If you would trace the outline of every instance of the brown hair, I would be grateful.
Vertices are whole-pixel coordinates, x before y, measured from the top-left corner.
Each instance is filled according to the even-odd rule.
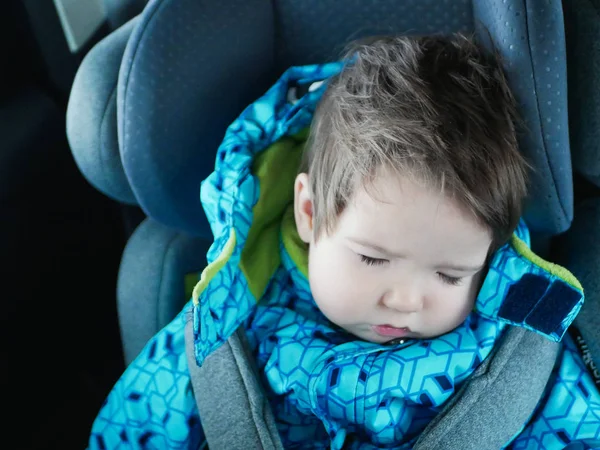
[[[487,51],[471,38],[460,34],[448,36],[409,37],[401,36],[376,38],[370,42],[354,43],[344,58],[349,61],[340,74],[331,79],[314,116],[301,170],[309,173],[316,235],[331,231],[351,198],[356,187],[372,181],[381,168],[391,169],[400,176],[410,176],[442,191],[455,199],[491,230],[494,250],[507,241],[518,224],[526,191],[528,165],[519,152],[515,128],[517,118],[514,98],[508,86],[498,55]]]

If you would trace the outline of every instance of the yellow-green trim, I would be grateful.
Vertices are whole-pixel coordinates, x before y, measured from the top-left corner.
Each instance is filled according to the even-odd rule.
[[[259,198],[252,211],[253,215],[251,226],[241,254],[240,268],[248,283],[248,288],[257,301],[262,297],[273,275],[281,263],[280,252],[280,233],[282,217],[289,205],[293,204],[294,184],[303,151],[307,130],[303,130],[295,136],[285,136],[280,139],[258,154],[253,161],[252,174],[256,177],[259,190]]]
[[[307,277],[307,248],[297,235],[293,213],[293,189],[297,171],[301,160],[305,141],[309,132],[308,128],[292,136],[284,136],[257,155],[252,163],[252,174],[257,180],[260,196],[252,211],[252,222],[240,256],[239,268],[247,281],[250,292],[257,301],[261,298],[275,272],[281,263],[280,250],[280,233],[283,233],[283,240],[288,252],[302,273]],[[200,295],[219,270],[227,263],[236,245],[236,235],[232,229],[230,237],[220,256],[203,271],[200,280],[194,288],[192,296],[196,305]]]
[[[583,292],[583,287],[574,275],[565,268],[556,264],[546,261],[537,255],[520,239],[514,234],[511,239],[511,244],[515,251],[528,260],[557,277],[561,279],[573,287]]]
[[[230,234],[230,236],[220,255],[202,271],[201,278],[194,288],[192,295],[193,303],[197,306],[199,302],[199,297],[209,283],[214,277],[225,265],[231,257],[235,248],[236,242],[236,234],[234,229],[232,227]]]

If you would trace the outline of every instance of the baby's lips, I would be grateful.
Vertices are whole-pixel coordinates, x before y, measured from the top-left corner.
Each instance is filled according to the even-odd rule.
[[[407,327],[398,328],[388,324],[382,325],[377,325],[372,328],[377,334],[388,337],[392,337],[396,338],[403,337],[407,336],[411,330]]]

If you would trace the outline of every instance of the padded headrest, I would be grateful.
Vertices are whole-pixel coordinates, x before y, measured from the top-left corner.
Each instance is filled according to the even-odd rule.
[[[489,35],[505,59],[510,82],[519,104],[529,132],[522,138],[522,149],[536,169],[525,217],[534,233],[556,234],[567,229],[572,219],[573,192],[568,134],[565,46],[561,0],[482,0],[442,2],[431,0],[412,1],[380,0],[376,3],[355,1],[317,0],[267,2],[260,0],[227,0],[199,2],[195,0],[152,0],[146,8],[128,43],[120,70],[117,100],[119,141],[123,166],[137,200],[146,213],[159,221],[194,234],[211,235],[199,199],[200,182],[213,170],[215,153],[227,127],[247,105],[261,95],[287,66],[335,60],[345,43],[352,39],[373,34],[476,31],[484,37]]]

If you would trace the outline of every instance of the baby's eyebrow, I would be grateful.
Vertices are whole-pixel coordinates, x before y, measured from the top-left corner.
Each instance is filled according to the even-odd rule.
[[[349,237],[347,240],[363,247],[367,247],[372,249],[379,253],[392,257],[399,258],[399,259],[406,258],[406,255],[393,252],[382,247],[374,243],[363,240],[359,238]]]

